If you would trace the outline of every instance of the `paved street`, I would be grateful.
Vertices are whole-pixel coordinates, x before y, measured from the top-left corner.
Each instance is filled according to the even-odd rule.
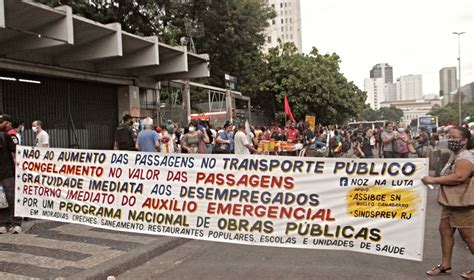
[[[123,261],[132,262],[137,254],[142,255],[140,250],[149,246],[160,249],[160,245],[167,244],[178,239],[164,237],[117,232],[73,224],[68,224],[43,220],[26,221],[23,228],[24,233],[16,235],[10,234],[0,235],[0,279],[20,279],[43,278],[72,277],[80,279],[90,275],[100,275],[106,271],[110,266],[112,269]]]
[[[431,190],[428,195],[429,205],[427,214],[423,262],[417,262],[344,251],[289,249],[239,245],[174,238],[116,232],[78,225],[39,220],[25,222],[24,234],[16,235],[8,234],[0,236],[0,279],[62,278],[81,279],[104,279],[109,275],[113,275],[120,279],[429,279],[424,274],[425,269],[439,262],[440,250],[437,223],[439,209],[435,201],[436,190]],[[457,236],[452,275],[439,277],[436,279],[458,279],[461,272],[474,268],[473,259],[461,239]]]
[[[423,262],[417,262],[344,251],[291,249],[249,246],[242,246],[211,242],[191,241],[176,249],[151,260],[145,264],[119,276],[118,279],[259,279],[423,279],[431,279],[424,274],[426,269],[440,262],[440,253],[439,236],[437,230],[439,209],[435,201],[436,190],[429,191],[429,205],[427,214]],[[473,258],[460,238],[457,235],[453,263],[454,270],[450,276],[440,276],[435,279],[459,279],[462,272],[474,268]]]

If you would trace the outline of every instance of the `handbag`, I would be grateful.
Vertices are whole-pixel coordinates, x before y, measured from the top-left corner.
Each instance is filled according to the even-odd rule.
[[[458,185],[454,186],[445,186],[441,185],[438,193],[437,200],[439,204],[444,206],[451,207],[458,207],[456,208],[465,207],[470,207],[474,206],[474,181],[471,176],[468,180]],[[450,166],[447,170],[445,175],[453,174],[451,168],[454,164],[454,159]]]
[[[218,154],[229,154],[230,152],[230,143],[216,143],[213,150],[213,153]],[[224,134],[225,134],[227,139],[224,140],[228,140],[228,136],[225,132]]]
[[[203,142],[205,141],[201,139],[199,140],[198,153],[201,154],[207,154],[207,147],[205,142]]]
[[[216,144],[214,148],[213,153],[218,154],[226,154],[230,152],[230,144],[226,143],[219,143],[221,144]]]
[[[3,186],[0,185],[0,209],[8,208],[9,206]]]
[[[414,147],[412,143],[409,143],[408,145],[408,149],[410,153],[415,154],[416,153],[416,149]]]
[[[393,150],[397,153],[403,154],[409,152],[409,149],[407,143],[400,139],[396,139],[394,140],[393,141]]]

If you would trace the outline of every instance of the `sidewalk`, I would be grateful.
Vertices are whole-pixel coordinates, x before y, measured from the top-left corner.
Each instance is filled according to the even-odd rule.
[[[0,279],[34,279],[43,278],[52,279],[56,278],[63,279],[105,279],[109,275],[117,275],[145,262],[154,257],[189,241],[185,239],[112,231],[75,224],[70,224],[44,220],[25,221],[22,234],[6,234],[0,235]]]

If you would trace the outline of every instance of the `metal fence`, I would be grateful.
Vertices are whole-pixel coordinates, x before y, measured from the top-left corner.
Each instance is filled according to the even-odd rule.
[[[6,72],[0,72],[0,76],[13,78],[16,80],[0,80],[0,107],[4,113],[9,113],[15,120],[21,120],[25,122],[25,145],[34,145],[34,137],[31,131],[31,122],[37,119],[43,121],[44,129],[50,134],[50,143],[52,147],[64,147],[94,149],[112,149],[115,130],[118,124],[118,107],[117,90],[115,86],[77,81]],[[30,81],[20,83],[20,79]]]

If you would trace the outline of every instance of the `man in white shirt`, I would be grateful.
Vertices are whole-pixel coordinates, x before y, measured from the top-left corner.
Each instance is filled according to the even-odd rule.
[[[235,154],[248,155],[252,153],[257,153],[257,151],[249,141],[245,132],[245,123],[241,122],[238,125],[238,130],[234,137],[234,148]]]
[[[43,123],[39,120],[34,120],[32,124],[32,129],[33,131],[36,135],[36,147],[49,147],[49,136],[47,132],[43,130]]]

